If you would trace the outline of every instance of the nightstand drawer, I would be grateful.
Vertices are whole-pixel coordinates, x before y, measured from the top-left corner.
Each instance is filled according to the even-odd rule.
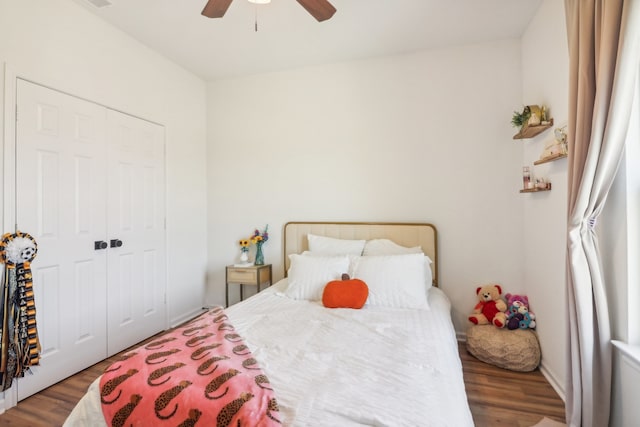
[[[258,269],[234,268],[227,268],[227,281],[231,283],[236,283],[251,284],[255,285],[259,282],[257,281],[258,273]]]
[[[272,278],[272,268],[271,264],[257,266],[251,265],[244,267],[238,267],[231,265],[227,266],[226,271],[225,298],[227,308],[229,305],[229,284],[231,283],[240,285],[240,300],[245,299],[243,294],[245,285],[256,286],[259,293],[261,289],[261,285],[268,284],[270,287]]]

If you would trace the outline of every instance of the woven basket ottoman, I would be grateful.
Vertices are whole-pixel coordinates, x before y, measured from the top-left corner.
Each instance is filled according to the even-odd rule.
[[[499,367],[515,371],[526,372],[536,369],[540,363],[541,353],[536,333],[529,329],[522,329],[510,330],[506,328],[500,329],[492,325],[472,325],[467,331],[467,338],[466,345],[467,351],[480,360]]]

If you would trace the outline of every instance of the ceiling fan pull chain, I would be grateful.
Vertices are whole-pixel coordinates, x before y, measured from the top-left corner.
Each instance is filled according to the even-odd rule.
[[[258,8],[257,3],[254,4],[255,16],[255,32],[259,31],[258,30],[258,23],[257,16]]]

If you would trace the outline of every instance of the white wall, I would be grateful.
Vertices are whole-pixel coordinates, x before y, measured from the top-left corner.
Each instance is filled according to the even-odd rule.
[[[430,221],[439,229],[440,271],[441,287],[452,300],[455,326],[460,333],[466,331],[468,315],[475,304],[475,286],[495,281],[514,291],[523,281],[522,224],[521,169],[522,145],[511,140],[510,113],[521,104],[520,41],[507,41],[421,52],[415,54],[320,66],[209,83],[208,90],[208,141],[209,303],[224,303],[224,265],[233,263],[239,252],[235,241],[268,222],[272,239],[264,246],[267,262],[274,264],[275,279],[283,277],[281,234],[285,222],[297,220],[375,221]],[[238,301],[237,287],[232,287],[231,302]]]
[[[522,166],[528,165],[532,168],[534,176],[543,177],[552,182],[552,190],[548,192],[522,194],[524,226],[524,282],[521,290],[529,296],[532,311],[539,317],[537,330],[542,352],[541,368],[559,394],[564,398],[566,373],[565,361],[567,348],[565,317],[566,307],[565,282],[567,203],[567,158],[533,167],[533,162],[539,159],[546,143],[553,140],[553,129],[566,125],[568,118],[568,52],[564,6],[563,2],[555,0],[545,0],[532,20],[522,39],[522,105],[535,104],[547,106],[555,122],[552,129],[532,139],[520,141],[523,151]]]
[[[69,0],[0,0],[0,65],[6,62],[11,72],[34,81],[164,125],[166,129],[167,183],[168,322],[174,324],[191,316],[201,308],[204,296],[206,249],[206,150],[205,127],[206,111],[205,86],[203,81],[160,56]],[[0,105],[0,117],[4,118],[4,105]],[[4,75],[0,69],[0,82],[4,82]],[[5,230],[12,227],[5,223]],[[0,145],[4,142],[0,134]]]

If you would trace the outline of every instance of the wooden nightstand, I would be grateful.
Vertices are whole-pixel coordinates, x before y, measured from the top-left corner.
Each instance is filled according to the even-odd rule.
[[[240,300],[243,301],[243,289],[244,285],[248,285],[257,286],[259,293],[261,285],[267,283],[271,286],[272,276],[272,264],[265,264],[267,265],[242,267],[237,267],[230,265],[226,267],[226,306],[229,307],[229,284],[231,283],[240,284]]]

